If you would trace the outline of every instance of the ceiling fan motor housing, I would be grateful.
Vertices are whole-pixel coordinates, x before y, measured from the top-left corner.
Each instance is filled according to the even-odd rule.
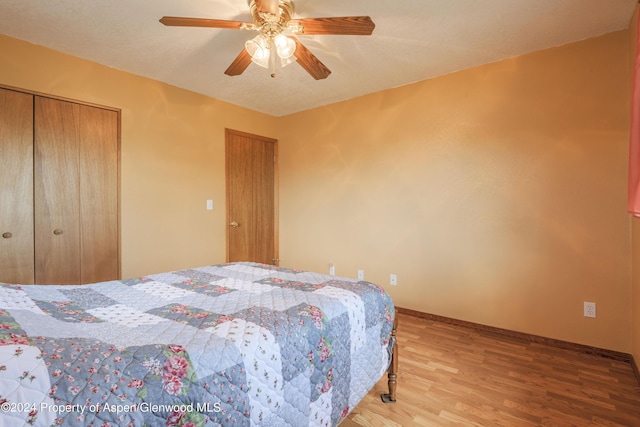
[[[290,0],[277,0],[278,10],[261,10],[262,2],[254,0],[249,1],[250,9],[255,25],[259,27],[261,32],[262,33],[268,36],[274,36],[281,33],[293,16],[294,10],[293,2]]]

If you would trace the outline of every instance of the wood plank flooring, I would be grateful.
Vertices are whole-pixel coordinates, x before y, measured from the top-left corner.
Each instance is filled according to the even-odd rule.
[[[340,425],[341,427],[412,426],[580,426],[640,426],[640,387],[629,363],[609,359],[490,333],[404,314],[398,314],[399,369],[397,403],[382,404],[379,395],[387,391],[386,375]]]

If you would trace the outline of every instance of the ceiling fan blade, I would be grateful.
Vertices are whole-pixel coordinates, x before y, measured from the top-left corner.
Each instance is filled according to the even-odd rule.
[[[177,26],[200,27],[206,27],[230,29],[241,29],[254,24],[246,22],[225,20],[199,18],[177,17],[165,16],[160,19],[161,23],[167,26]]]
[[[311,18],[290,20],[288,24],[301,25],[302,31],[298,34],[307,34],[311,35],[318,34],[358,35],[371,35],[376,26],[369,16],[352,16],[348,17]]]
[[[259,12],[265,12],[274,15],[279,19],[280,12],[280,8],[277,0],[254,0],[256,8]]]
[[[236,76],[242,74],[251,63],[252,59],[247,50],[243,49],[240,53],[225,71],[224,73],[230,76]]]
[[[310,74],[314,79],[319,80],[324,79],[330,75],[331,71],[309,50],[299,41],[292,37],[296,44],[296,49],[294,55],[296,57],[298,64]]]

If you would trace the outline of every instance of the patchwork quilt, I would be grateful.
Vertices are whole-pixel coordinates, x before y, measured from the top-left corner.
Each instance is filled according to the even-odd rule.
[[[391,333],[395,312],[391,297],[381,288],[368,282],[253,263],[235,263],[184,270],[119,281],[60,286],[0,284],[0,425],[5,426],[227,426],[334,426],[340,423],[382,376],[389,365],[392,346]]]

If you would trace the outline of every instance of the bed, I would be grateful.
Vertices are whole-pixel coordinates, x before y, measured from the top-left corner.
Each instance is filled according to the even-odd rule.
[[[382,396],[384,401],[395,401],[397,358],[395,340],[395,308],[389,295],[378,286],[363,281],[253,263],[230,263],[95,284],[59,286],[0,284],[0,425],[5,426],[216,426],[334,426],[339,424],[387,371],[390,391]]]

